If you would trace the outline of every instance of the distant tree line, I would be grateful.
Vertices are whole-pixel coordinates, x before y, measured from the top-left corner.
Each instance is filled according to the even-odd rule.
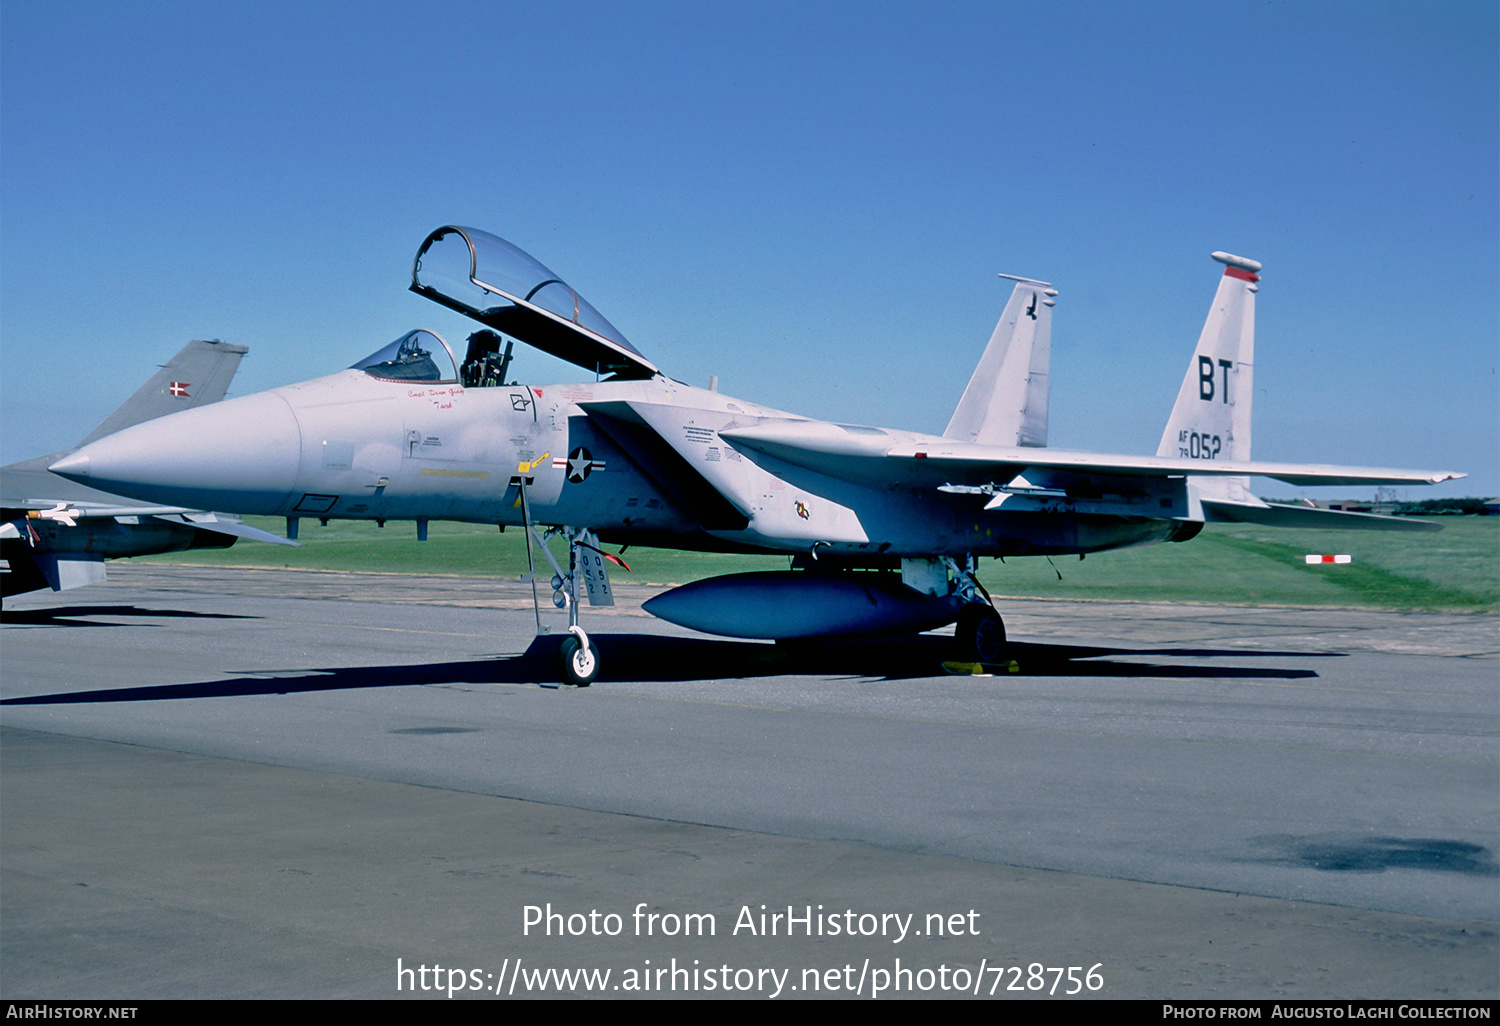
[[[1431,498],[1413,502],[1402,502],[1395,504],[1393,512],[1397,515],[1420,515],[1424,516],[1445,515],[1482,515],[1493,512],[1486,508],[1487,499],[1479,497]]]
[[[1363,500],[1321,501],[1317,504],[1322,507],[1349,508],[1353,506],[1387,515],[1435,516],[1440,515],[1495,515],[1495,509],[1486,505],[1493,500],[1480,497],[1449,497],[1428,499],[1419,501],[1394,502]],[[1263,501],[1280,504],[1293,505],[1303,504],[1304,500],[1293,498],[1281,498],[1263,497]]]

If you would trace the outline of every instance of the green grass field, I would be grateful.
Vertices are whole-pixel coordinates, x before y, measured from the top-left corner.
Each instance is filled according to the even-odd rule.
[[[1445,517],[1440,533],[1293,531],[1241,525],[1210,525],[1193,541],[1103,553],[1086,557],[1025,558],[983,561],[980,578],[994,595],[1067,599],[1096,599],[1254,605],[1326,606],[1476,612],[1500,612],[1500,517]],[[151,562],[371,572],[517,577],[526,569],[526,554],[521,531],[433,521],[428,542],[418,543],[412,523],[393,522],[383,529],[367,522],[335,521],[325,528],[305,519],[298,549],[241,541],[232,548],[142,557]],[[617,572],[616,580],[652,584],[677,584],[726,573],[787,568],[786,558],[686,553],[663,549],[631,548],[626,554],[632,573]],[[1309,553],[1347,553],[1353,564],[1306,566],[1303,556]],[[284,522],[270,518],[249,518],[256,526],[279,533]]]

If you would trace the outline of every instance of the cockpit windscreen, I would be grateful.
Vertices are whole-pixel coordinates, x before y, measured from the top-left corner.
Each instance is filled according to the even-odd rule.
[[[406,333],[351,367],[384,380],[432,383],[457,381],[455,360],[446,342],[435,333],[424,329],[417,329]]]

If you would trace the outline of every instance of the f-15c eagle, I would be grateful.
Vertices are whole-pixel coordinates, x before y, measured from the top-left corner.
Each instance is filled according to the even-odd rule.
[[[298,518],[416,519],[421,537],[430,518],[521,526],[553,566],[554,602],[570,614],[559,654],[563,680],[586,686],[599,671],[598,651],[578,621],[579,598],[611,604],[604,541],[699,550],[789,554],[792,569],[701,580],[658,596],[644,608],[675,623],[722,636],[786,639],[920,631],[955,623],[962,657],[992,663],[1004,653],[1004,626],[975,574],[981,556],[1084,553],[1193,538],[1207,522],[1424,529],[1418,522],[1265,503],[1248,491],[1250,474],[1298,485],[1434,484],[1462,474],[1253,461],[1250,454],[1254,307],[1260,263],[1223,252],[1212,255],[1225,268],[1156,455],[1128,456],[1046,449],[1051,318],[1057,291],[1044,282],[1021,277],[942,436],[807,419],[669,379],[559,276],[509,242],[476,229],[444,225],[425,238],[414,261],[411,290],[480,322],[461,361],[434,331],[412,330],[345,371],[140,424],[87,445],[49,468],[72,479],[156,502],[288,517],[292,535]],[[562,385],[510,381],[514,339],[586,368],[596,380]],[[554,532],[570,542],[566,569],[544,546]]]

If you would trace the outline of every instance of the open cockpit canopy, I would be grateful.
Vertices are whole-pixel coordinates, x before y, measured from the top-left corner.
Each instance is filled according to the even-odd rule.
[[[361,370],[374,377],[392,381],[433,383],[457,381],[456,362],[448,343],[435,333],[424,329],[412,330],[353,365],[351,369]]]
[[[533,257],[504,239],[476,229],[449,225],[435,230],[423,242],[414,261],[411,290],[470,317],[517,340],[602,376],[637,379],[653,377],[658,371],[626,338],[571,287]]]

